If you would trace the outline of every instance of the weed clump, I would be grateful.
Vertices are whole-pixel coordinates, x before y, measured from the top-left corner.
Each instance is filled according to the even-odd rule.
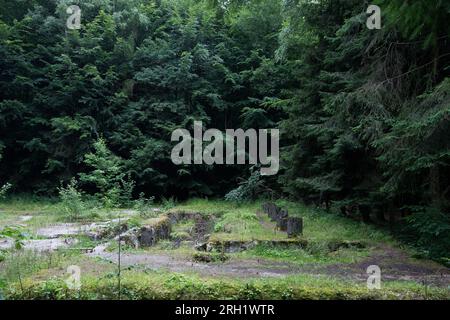
[[[86,206],[82,199],[82,193],[78,190],[77,185],[77,181],[73,178],[70,183],[65,187],[61,187],[58,189],[61,202],[60,205],[61,210],[65,218],[70,221],[74,221],[79,220],[86,214],[87,210]]]
[[[207,263],[220,262],[224,262],[228,260],[229,256],[222,253],[210,253],[198,252],[193,255],[193,260],[197,262]]]
[[[146,198],[144,193],[140,193],[139,198],[135,201],[134,205],[134,209],[138,211],[139,215],[143,218],[155,217],[159,214],[153,210],[154,198],[153,196],[149,198]]]

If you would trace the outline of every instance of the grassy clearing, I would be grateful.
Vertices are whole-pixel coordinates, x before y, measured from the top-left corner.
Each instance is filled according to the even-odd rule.
[[[218,217],[215,227],[214,239],[227,240],[267,240],[286,239],[286,233],[280,232],[273,229],[265,228],[260,221],[261,217],[266,224],[270,222],[267,216],[258,217],[256,212],[261,209],[262,201],[239,205],[235,205],[231,203],[219,200],[214,200],[194,199],[175,207],[172,211],[189,211],[214,214]],[[377,243],[381,242],[390,243],[396,242],[384,231],[378,229],[374,226],[351,220],[347,218],[323,212],[297,203],[282,200],[277,202],[278,205],[288,209],[290,215],[303,217],[304,221],[304,237],[311,242],[320,242],[338,240],[356,240],[368,243]]]
[[[211,240],[216,241],[238,240],[241,241],[262,240],[281,239],[287,239],[286,234],[279,232],[274,229],[268,230],[262,226],[256,213],[261,207],[262,202],[257,202],[241,205],[237,205],[226,201],[218,200],[194,199],[175,207],[170,211],[185,211],[196,212],[214,215],[216,218],[214,229]]]
[[[54,211],[58,205],[58,198],[52,198],[42,197],[27,195],[10,195],[0,202],[0,211],[12,212],[13,213],[21,214],[28,211],[35,212],[41,212]]]
[[[364,241],[370,243],[378,243],[380,242],[395,243],[394,239],[386,232],[375,227],[375,226],[356,221],[333,214],[328,213],[322,210],[305,206],[299,203],[295,203],[284,200],[280,200],[276,202],[280,207],[287,208],[291,216],[298,216],[303,217],[305,226],[304,231],[304,236],[313,241],[315,240],[320,241],[326,240],[330,241],[340,239]]]
[[[347,248],[340,249],[334,252],[330,252],[325,246],[320,248],[316,247],[312,248],[308,247],[304,249],[288,248],[290,249],[276,248],[264,245],[260,245],[256,247],[238,254],[236,256],[244,259],[253,258],[263,258],[278,261],[282,261],[301,265],[306,264],[310,264],[325,265],[341,263],[346,264],[358,262],[370,255],[370,249],[345,249]]]
[[[3,259],[0,263],[0,289],[4,288],[7,283],[15,282],[20,284],[23,278],[31,275],[36,274],[42,270],[45,270],[53,268],[57,266],[61,266],[67,262],[68,262],[68,257],[60,253],[39,253],[27,250],[25,251],[3,251],[2,255]]]
[[[323,265],[341,263],[354,263],[360,261],[368,256],[372,250],[372,246],[382,243],[395,243],[388,234],[372,226],[347,219],[334,215],[321,212],[301,205],[286,201],[279,201],[279,205],[289,209],[290,214],[303,217],[305,226],[304,235],[308,242],[308,247],[304,249],[288,248],[275,248],[265,245],[261,245],[241,253],[233,254],[232,259],[250,259],[259,258],[299,264],[318,264]],[[256,212],[261,209],[262,202],[257,202],[239,205],[219,200],[192,199],[171,209],[172,212],[182,211],[191,212],[198,212],[215,216],[214,231],[211,235],[211,241],[221,241],[236,240],[241,241],[264,240],[276,240],[287,239],[286,233],[278,231],[267,226],[273,225],[266,215],[257,215]],[[174,249],[171,243],[163,241],[152,248],[138,250],[128,249],[133,252],[162,253],[169,251],[173,254],[184,256],[191,256],[196,252],[189,246],[182,246]],[[356,240],[367,244],[367,248],[360,249],[356,248],[344,248],[334,251],[330,251],[329,244],[339,240],[348,241]],[[193,227],[193,221],[187,221],[174,226],[172,234],[176,237],[187,238],[189,229]]]
[[[275,278],[249,279],[200,276],[187,272],[183,274],[149,270],[141,267],[131,267],[123,271],[123,286],[122,297],[126,299],[415,299],[450,299],[448,290],[424,286],[416,282],[400,281],[385,281],[381,290],[368,291],[363,282],[354,282],[331,277],[301,274]],[[40,254],[26,251],[20,252],[0,251],[0,291],[7,299],[117,299],[117,265],[83,255],[83,248],[93,248],[97,243],[84,236],[76,236],[79,242],[69,249],[63,249],[51,254]],[[300,265],[309,264],[320,266],[356,263],[369,256],[376,246],[384,245],[399,246],[388,233],[375,227],[287,201],[278,201],[278,205],[288,209],[290,215],[304,217],[304,237],[308,242],[307,248],[276,248],[266,245],[259,245],[247,251],[227,255],[232,262],[250,259],[259,259]],[[197,212],[214,216],[215,221],[211,239],[220,240],[269,240],[286,239],[286,234],[270,228],[271,224],[267,216],[255,213],[261,208],[262,201],[237,206],[226,201],[195,199],[177,205],[169,210]],[[0,227],[18,221],[19,216],[30,213],[34,216],[26,224],[26,228],[31,235],[38,228],[65,221],[59,209],[58,203],[48,200],[40,202],[34,199],[12,198],[0,204]],[[196,252],[191,243],[183,243],[177,248],[171,240],[165,240],[150,248],[138,249],[123,247],[125,253],[165,254],[184,259],[193,259]],[[71,265],[80,265],[83,271],[83,286],[81,292],[75,293],[67,289],[64,281],[67,277],[66,269]],[[184,221],[174,226],[172,234],[176,238],[187,238],[194,225],[194,221]],[[342,248],[330,251],[329,244],[334,241],[355,241],[367,243],[365,248]],[[116,218],[121,210],[100,210],[96,218],[86,218],[85,222],[104,220]],[[138,215],[129,220],[129,225],[136,226],[148,223],[150,218]],[[112,241],[109,251],[117,251],[117,243]]]

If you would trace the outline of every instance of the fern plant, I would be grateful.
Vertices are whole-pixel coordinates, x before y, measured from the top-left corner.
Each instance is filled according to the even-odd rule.
[[[253,200],[260,196],[264,190],[264,184],[261,178],[260,172],[257,168],[252,168],[250,177],[246,180],[240,183],[238,187],[232,190],[225,195],[225,200],[228,201],[240,203],[247,201]]]

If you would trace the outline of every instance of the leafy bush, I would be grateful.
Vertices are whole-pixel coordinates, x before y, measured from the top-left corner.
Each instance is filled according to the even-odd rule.
[[[104,208],[109,209],[111,209],[119,207],[121,203],[121,190],[119,187],[115,186],[106,191],[102,196],[102,198],[101,198]]]
[[[127,206],[127,205],[131,204],[131,202],[133,198],[133,193],[136,183],[135,181],[131,179],[130,174],[129,176],[128,174],[127,179],[121,179],[120,184],[120,203]]]
[[[20,226],[6,226],[1,230],[0,231],[0,238],[5,237],[10,238],[14,240],[14,246],[16,250],[20,250],[23,246],[23,241],[26,237],[26,235],[22,227]]]
[[[129,174],[125,179],[125,175],[123,172],[123,160],[119,157],[113,154],[108,148],[104,139],[100,138],[94,144],[94,152],[85,155],[84,163],[92,169],[89,173],[80,173],[80,179],[83,183],[95,185],[98,191],[97,196],[103,203],[104,207],[108,209],[115,208],[124,205],[128,205],[132,198],[133,191],[135,187],[135,181],[131,179]]]
[[[82,199],[82,195],[80,191],[78,191],[77,186],[77,181],[73,178],[70,183],[65,187],[61,187],[58,189],[61,202],[61,209],[63,213],[68,220],[73,221],[81,219],[85,215],[87,210],[85,205]]]
[[[261,178],[259,170],[253,168],[250,177],[246,180],[240,183],[240,185],[235,189],[231,191],[225,195],[225,200],[240,203],[247,201],[253,200],[261,196],[263,191],[264,184]]]
[[[108,148],[104,139],[100,138],[93,144],[94,152],[85,155],[84,163],[92,169],[89,173],[80,173],[80,180],[84,183],[90,183],[95,185],[101,194],[103,196],[119,182],[124,176],[121,172],[121,159],[114,155]]]
[[[134,206],[135,210],[137,210],[140,216],[145,218],[153,216],[153,205],[154,197],[146,198],[144,193],[140,193],[139,198],[140,199],[135,200],[135,204]]]
[[[230,256],[228,256],[223,253],[219,253],[201,252],[195,252],[193,256],[193,260],[197,262],[209,263],[214,262],[224,262],[228,260]]]
[[[168,198],[162,197],[162,203],[161,207],[163,211],[165,211],[169,210],[173,208],[177,205],[177,202],[175,198],[173,197]]]

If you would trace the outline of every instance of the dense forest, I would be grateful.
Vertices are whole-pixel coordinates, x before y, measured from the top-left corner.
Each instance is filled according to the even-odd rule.
[[[244,200],[257,196],[288,197],[344,214],[384,223],[403,219],[401,234],[427,249],[430,256],[446,256],[450,250],[450,32],[450,2],[388,0],[368,1],[354,0],[0,0],[0,185],[11,186],[11,192],[51,196],[75,177],[84,191],[94,193],[100,188],[93,176],[114,176],[118,187],[134,186],[134,198],[141,193],[158,197],[223,197]],[[278,176],[262,177],[250,166],[226,165],[174,165],[170,159],[171,133],[178,128],[192,128],[194,120],[201,120],[210,128],[276,128],[280,128],[281,166]],[[382,11],[382,29],[367,29],[367,6],[378,4]],[[67,7],[73,4],[81,7],[81,30],[66,29]]]

